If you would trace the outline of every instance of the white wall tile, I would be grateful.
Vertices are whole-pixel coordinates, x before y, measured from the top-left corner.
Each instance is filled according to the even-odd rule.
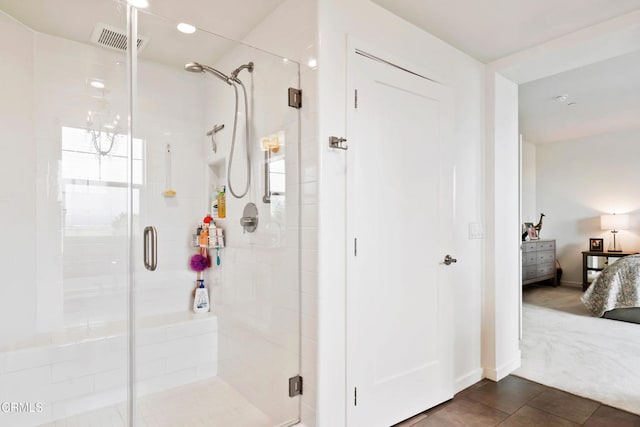
[[[37,241],[37,234],[34,226],[36,219],[36,204],[33,196],[36,184],[36,171],[33,166],[35,158],[36,147],[32,132],[33,120],[33,61],[34,33],[6,15],[0,14],[0,48],[3,53],[3,65],[0,69],[0,80],[8,84],[3,84],[3,95],[0,99],[0,176],[4,182],[11,183],[0,198],[0,220],[9,226],[3,228],[3,241],[0,247],[0,257],[3,261],[3,285],[0,291],[0,312],[12,321],[0,322],[0,342],[11,343],[36,330],[36,305],[37,297],[34,286],[36,275],[33,258],[24,256],[30,245],[33,252],[33,242]]]
[[[47,393],[44,389],[51,383],[51,368],[48,366],[18,371],[2,375],[2,379],[0,382],[0,396],[9,401],[27,401],[36,400],[46,401]]]

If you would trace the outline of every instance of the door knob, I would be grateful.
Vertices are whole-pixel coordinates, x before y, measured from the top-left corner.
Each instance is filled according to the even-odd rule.
[[[444,259],[444,263],[445,265],[449,265],[457,262],[457,259],[451,257],[450,255],[446,255]]]

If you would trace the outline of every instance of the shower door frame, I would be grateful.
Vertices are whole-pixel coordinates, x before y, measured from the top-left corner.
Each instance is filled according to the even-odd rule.
[[[127,53],[128,114],[127,131],[128,152],[127,177],[127,236],[128,240],[127,273],[127,315],[128,335],[127,398],[127,425],[136,426],[137,407],[138,399],[136,383],[136,367],[137,363],[136,346],[137,324],[135,263],[137,262],[136,251],[141,251],[137,244],[134,220],[134,182],[133,178],[134,148],[133,143],[137,122],[136,118],[139,74],[138,61],[138,51],[136,43],[138,36],[139,10],[133,6],[127,3]],[[298,108],[297,113],[297,132],[295,133],[297,149],[295,161],[297,166],[294,175],[297,182],[297,204],[294,208],[297,219],[295,240],[297,243],[296,270],[297,284],[297,343],[298,353],[296,370],[297,374],[289,380],[301,378],[302,331],[301,250],[302,182],[301,161],[301,114]],[[301,421],[302,390],[299,394],[288,397],[297,399],[295,418],[277,426],[282,427],[298,425]],[[253,46],[213,33],[209,33],[213,36],[228,40],[251,49],[257,50],[279,58],[280,56]],[[298,87],[301,87],[300,64],[296,61],[297,67],[296,78]],[[168,18],[148,11],[142,12],[164,19]],[[287,378],[283,378],[283,382],[287,383]],[[286,62],[295,62],[290,60]]]

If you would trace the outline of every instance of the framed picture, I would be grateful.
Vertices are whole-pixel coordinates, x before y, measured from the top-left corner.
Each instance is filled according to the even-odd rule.
[[[528,234],[529,240],[538,240],[539,238],[537,230],[536,231],[535,226],[531,225],[528,229]]]
[[[529,230],[534,227],[534,224],[531,222],[524,222],[522,226],[522,241],[524,241],[530,238],[529,235]]]
[[[604,240],[601,238],[590,238],[589,241],[589,250],[593,252],[603,252]]]

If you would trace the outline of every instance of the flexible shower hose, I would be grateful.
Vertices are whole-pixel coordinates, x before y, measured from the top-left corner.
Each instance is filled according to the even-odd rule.
[[[236,198],[241,198],[245,196],[249,190],[251,175],[249,149],[249,130],[248,109],[248,105],[246,89],[244,85],[241,81],[237,80],[233,82],[233,84],[235,95],[235,111],[232,135],[232,141],[230,151],[229,164],[227,172],[227,180],[230,193]],[[239,195],[235,193],[232,185],[231,174],[236,138],[237,123],[238,117],[238,91],[236,83],[239,83],[243,90],[245,109],[245,142],[247,171],[246,186],[243,193]]]

